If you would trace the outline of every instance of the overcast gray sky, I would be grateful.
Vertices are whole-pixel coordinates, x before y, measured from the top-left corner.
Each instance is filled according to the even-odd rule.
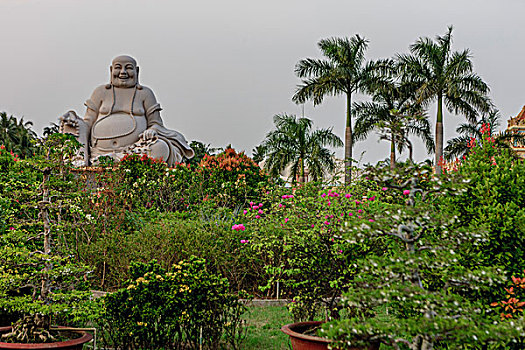
[[[163,108],[162,115],[167,126],[183,133],[188,140],[199,140],[217,147],[229,144],[250,154],[273,126],[272,117],[280,112],[301,115],[301,108],[290,101],[299,80],[294,74],[294,66],[301,58],[321,56],[316,43],[323,38],[359,34],[370,40],[367,59],[392,57],[396,53],[405,52],[418,37],[444,35],[449,24],[454,26],[454,50],[469,48],[473,55],[475,70],[491,87],[491,97],[502,113],[504,127],[509,117],[517,115],[525,103],[525,31],[523,24],[524,0],[360,0],[257,0],[190,0],[0,0],[0,110],[33,121],[37,132],[68,110],[73,109],[83,116],[84,103],[96,86],[109,81],[109,66],[114,55],[129,54],[136,58],[140,67],[140,83],[152,88]],[[316,127],[333,127],[336,134],[344,137],[345,101],[343,97],[328,97],[323,104],[314,108],[311,103],[305,104],[305,116],[313,119]],[[363,162],[375,162],[387,157],[387,142],[378,143],[375,133],[369,140],[357,144],[353,154],[357,157],[364,151]],[[455,127],[464,118],[446,113],[445,118],[445,139],[453,137]],[[415,152],[418,161],[427,157],[422,146]],[[435,109],[430,109],[431,122],[435,124]],[[341,157],[344,152],[340,148],[336,154]]]

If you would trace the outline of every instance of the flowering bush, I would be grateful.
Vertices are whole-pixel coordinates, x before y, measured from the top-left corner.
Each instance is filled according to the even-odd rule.
[[[243,152],[238,153],[232,148],[227,148],[224,152],[211,156],[206,154],[200,164],[198,171],[203,194],[206,199],[215,201],[217,205],[230,207],[243,206],[249,201],[260,197],[269,185],[269,178],[257,164]]]
[[[251,202],[241,218],[246,224],[246,249],[251,250],[265,264],[268,282],[262,289],[275,296],[275,286],[278,281],[282,289],[281,293],[293,299],[290,308],[295,319],[312,319],[320,311],[325,309],[331,317],[338,317],[337,301],[349,280],[354,276],[355,268],[351,265],[354,260],[372,251],[382,249],[379,241],[372,240],[361,245],[341,238],[341,231],[347,227],[370,221],[374,214],[382,209],[382,205],[378,199],[384,195],[384,191],[354,192],[347,191],[343,188],[325,188],[317,184],[309,183],[298,188],[292,193],[282,190],[269,193],[259,203]]]
[[[104,319],[109,337],[106,341],[121,348],[139,348],[158,349],[168,347],[172,349],[217,349],[222,341],[226,341],[232,349],[239,349],[245,334],[241,317],[246,308],[238,301],[239,295],[230,294],[227,280],[217,275],[208,272],[204,259],[191,258],[187,261],[180,261],[167,270],[154,261],[147,263],[132,263],[130,270],[132,279],[126,282],[127,287],[105,296],[105,308]]]

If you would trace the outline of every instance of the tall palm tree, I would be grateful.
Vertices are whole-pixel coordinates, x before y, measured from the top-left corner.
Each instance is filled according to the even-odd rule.
[[[354,103],[353,109],[356,119],[354,141],[365,140],[372,130],[380,131],[380,139],[390,141],[390,167],[394,170],[396,159],[396,149],[401,153],[407,146],[410,151],[410,156],[412,160],[412,145],[408,137],[411,134],[421,137],[425,143],[428,152],[432,154],[434,147],[429,122],[421,105],[416,102],[416,93],[417,85],[412,82],[399,82],[396,78],[397,66],[393,60],[386,60],[378,63],[388,75],[374,78],[366,91],[372,95],[372,101]]]
[[[265,140],[261,143],[261,148],[264,152],[266,159],[264,166],[272,175],[276,176],[286,168],[291,165],[291,172],[292,182],[298,181],[305,182],[305,169],[307,168],[314,181],[323,178],[325,171],[333,171],[336,167],[333,152],[326,148],[327,146],[334,147],[339,147],[343,146],[341,139],[332,132],[332,128],[324,129],[320,129],[312,131],[313,122],[309,119],[304,117],[298,118],[294,115],[288,115],[284,114],[274,116],[274,123],[277,128],[267,134]]]
[[[298,62],[295,68],[295,72],[302,81],[292,99],[295,103],[303,103],[311,99],[315,105],[320,104],[326,95],[346,95],[346,103],[347,107],[346,116],[345,141],[345,183],[349,184],[351,180],[352,152],[352,94],[358,91],[362,91],[367,84],[369,73],[373,68],[373,64],[365,62],[365,53],[368,46],[368,41],[357,34],[350,38],[332,38],[320,40],[318,46],[326,59],[307,58]]]
[[[473,72],[470,50],[466,49],[460,52],[451,50],[453,26],[449,26],[447,33],[443,36],[438,36],[435,41],[429,38],[420,38],[410,46],[411,54],[404,54],[398,55],[402,70],[403,81],[410,81],[419,83],[418,96],[418,101],[427,106],[433,102],[437,102],[437,109],[435,139],[435,159],[436,173],[441,174],[440,162],[443,154],[443,106],[451,113],[462,114],[471,122],[475,123],[479,112],[486,113],[491,109],[492,105],[488,97],[489,87],[480,77]]]
[[[473,140],[475,142],[480,142],[483,136],[482,131],[483,127],[494,137],[495,145],[501,147],[510,148],[509,143],[513,141],[516,142],[524,143],[525,139],[525,136],[516,133],[504,132],[496,133],[495,131],[500,127],[500,116],[499,111],[494,110],[486,114],[482,115],[480,119],[475,123],[465,123],[461,124],[456,128],[456,132],[461,135],[448,141],[444,151],[445,160],[446,159],[450,161],[467,155],[469,150],[469,146]]]

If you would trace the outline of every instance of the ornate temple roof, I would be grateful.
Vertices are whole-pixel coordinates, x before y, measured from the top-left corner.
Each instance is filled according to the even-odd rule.
[[[525,105],[518,115],[509,119],[508,124],[506,131],[512,133],[519,133],[521,134],[525,133]],[[512,140],[510,143],[510,146],[520,157],[525,158],[525,146],[516,140]]]
[[[520,128],[525,128],[525,105],[520,112],[516,117],[513,117],[508,120],[508,125],[507,129],[513,129],[517,128],[522,129]]]

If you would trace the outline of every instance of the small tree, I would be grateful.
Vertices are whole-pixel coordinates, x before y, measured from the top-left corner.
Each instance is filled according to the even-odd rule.
[[[85,267],[73,262],[70,255],[61,253],[51,234],[61,229],[61,216],[67,216],[75,198],[75,184],[71,174],[67,170],[69,166],[67,160],[74,154],[79,144],[70,136],[56,133],[42,144],[43,156],[35,157],[30,161],[13,163],[0,174],[0,181],[2,185],[2,198],[9,194],[13,196],[14,203],[5,206],[9,215],[4,222],[10,227],[0,238],[1,242],[0,263],[0,310],[25,316],[14,324],[12,332],[1,337],[23,342],[42,342],[51,341],[55,338],[49,333],[51,318],[68,312],[72,316],[86,308],[81,302],[87,300],[89,293],[74,289],[84,282],[87,271]]]

